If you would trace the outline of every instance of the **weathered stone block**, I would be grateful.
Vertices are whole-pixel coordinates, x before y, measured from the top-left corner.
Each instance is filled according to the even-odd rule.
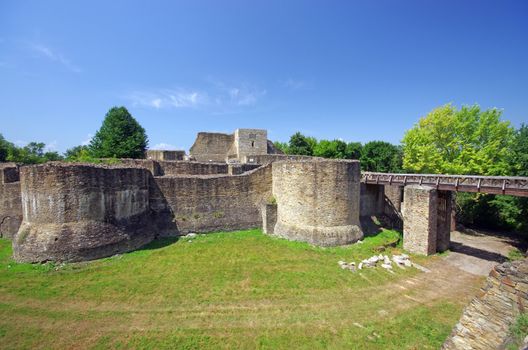
[[[405,187],[404,198],[404,208],[403,212],[404,220],[404,230],[403,228],[404,238],[403,247],[410,252],[418,254],[430,255],[435,253],[437,248],[437,191],[433,188],[427,186],[411,185]]]
[[[262,205],[261,209],[262,211],[263,233],[272,235],[273,233],[274,235],[274,229],[277,219],[277,205],[275,204],[271,204],[267,203]]]
[[[276,235],[293,240],[303,241],[322,246],[332,246],[348,244],[355,242],[363,237],[359,219],[360,177],[359,162],[354,161],[319,160],[273,162],[273,194],[277,201],[277,221],[274,231]]]

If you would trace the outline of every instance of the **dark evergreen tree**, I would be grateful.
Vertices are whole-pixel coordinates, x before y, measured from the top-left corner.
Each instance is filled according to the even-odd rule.
[[[148,144],[148,140],[144,129],[132,116],[125,107],[112,107],[106,115],[102,125],[91,141],[89,148],[91,155],[96,158],[144,158],[146,149]]]

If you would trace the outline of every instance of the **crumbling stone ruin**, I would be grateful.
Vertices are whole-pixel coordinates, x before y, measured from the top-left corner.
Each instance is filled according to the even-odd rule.
[[[198,161],[205,162],[227,162],[254,163],[251,157],[272,154],[282,154],[282,152],[275,148],[272,142],[267,139],[267,131],[260,129],[238,129],[232,134],[202,132],[198,133],[196,140],[190,149],[190,157]]]
[[[439,212],[441,198],[446,197],[440,192],[424,190],[414,197],[412,186],[405,190],[410,193],[402,211],[403,187],[360,183],[359,161],[336,160],[279,154],[268,140],[266,131],[257,129],[238,129],[232,134],[199,133],[190,153],[195,161],[181,160],[185,155],[179,151],[148,151],[146,159],[121,159],[119,165],[107,166],[88,164],[56,163],[22,167],[8,163],[1,165],[0,232],[3,237],[13,238],[14,257],[20,261],[74,261],[94,259],[134,249],[160,236],[175,236],[195,232],[205,232],[263,227],[264,233],[323,246],[350,244],[362,238],[364,231],[370,231],[372,217],[388,218],[392,227],[402,227],[402,212],[407,213],[405,221],[406,247],[412,252],[430,254],[446,247],[449,241],[449,230],[442,219],[450,210],[445,204]]]

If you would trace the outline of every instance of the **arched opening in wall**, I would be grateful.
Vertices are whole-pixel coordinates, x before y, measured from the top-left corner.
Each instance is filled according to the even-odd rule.
[[[254,148],[254,141],[251,141],[251,147]]]

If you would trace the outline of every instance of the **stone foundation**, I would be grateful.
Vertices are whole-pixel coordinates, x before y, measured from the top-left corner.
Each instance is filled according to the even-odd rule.
[[[473,299],[465,309],[461,318],[442,347],[443,350],[467,350],[506,349],[507,345],[509,328],[516,318],[522,312],[527,312],[528,302],[528,259],[504,263],[495,267],[490,273],[485,285],[478,296]]]
[[[273,194],[277,201],[277,222],[274,229],[274,234],[288,239],[302,241],[321,246],[333,246],[349,244],[355,242],[363,237],[359,219],[360,175],[359,162],[354,161],[320,160],[273,162]]]

